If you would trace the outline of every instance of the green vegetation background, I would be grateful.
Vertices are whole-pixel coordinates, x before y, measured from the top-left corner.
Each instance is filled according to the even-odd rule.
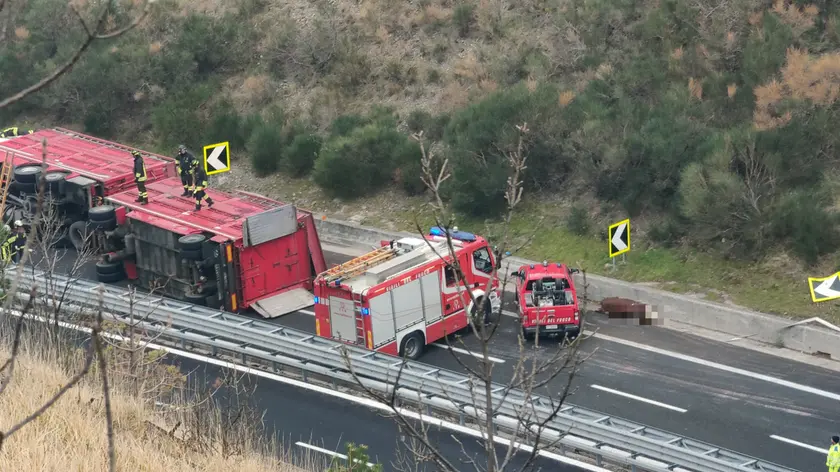
[[[72,71],[48,89],[1,113],[3,124],[71,125],[94,135],[146,145],[168,155],[179,142],[198,150],[202,144],[229,140],[236,156],[247,156],[256,175],[310,179],[330,197],[350,201],[368,198],[394,185],[408,198],[422,195],[418,146],[408,135],[422,130],[431,147],[449,158],[454,173],[443,194],[462,218],[458,225],[494,236],[504,204],[503,189],[509,173],[504,156],[516,139],[514,124],[529,123],[526,209],[514,221],[515,232],[523,240],[540,219],[542,228],[521,256],[583,263],[593,271],[633,281],[661,282],[664,288],[792,316],[826,315],[837,320],[838,304],[811,304],[805,276],[826,276],[838,269],[836,193],[837,98],[840,93],[840,5],[827,0],[782,2],[750,1],[527,0],[505,10],[498,1],[360,2],[281,2],[246,0],[218,4],[169,0],[160,2],[144,26],[115,42],[98,42]],[[66,59],[82,36],[73,16],[62,0],[29,0],[0,48],[0,97],[36,81]],[[607,224],[629,216],[633,221],[633,251],[614,274],[608,265],[606,233]],[[408,214],[381,215],[411,228]],[[129,1],[113,21],[132,15]]]

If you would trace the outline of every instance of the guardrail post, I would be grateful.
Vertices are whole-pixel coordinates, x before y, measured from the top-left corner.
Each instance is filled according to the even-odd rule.
[[[463,412],[459,412],[459,424],[462,426],[466,425],[465,424],[465,416]]]
[[[302,375],[302,379],[304,382],[308,382],[307,376],[307,372],[305,368],[302,368],[301,371]]]
[[[597,456],[596,454],[596,464],[599,468],[600,467],[602,466],[602,457],[599,453]]]

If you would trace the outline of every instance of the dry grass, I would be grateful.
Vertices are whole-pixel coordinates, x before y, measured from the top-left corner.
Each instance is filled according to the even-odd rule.
[[[98,377],[94,374],[71,390],[37,420],[29,424],[5,442],[0,453],[0,471],[97,471],[108,470],[106,427],[102,392],[97,381]],[[192,441],[181,441],[175,433],[171,438],[166,431],[170,429],[161,415],[141,399],[127,394],[117,385],[111,392],[111,400],[113,408],[117,464],[116,470],[158,472],[217,471],[270,472],[302,472],[306,470],[271,459],[258,453],[248,453],[225,458],[219,453],[198,450],[191,446]],[[29,351],[18,357],[14,379],[0,398],[0,428],[5,430],[40,407],[72,374],[58,366],[55,356]],[[0,358],[7,359],[10,353],[5,349],[0,352]]]

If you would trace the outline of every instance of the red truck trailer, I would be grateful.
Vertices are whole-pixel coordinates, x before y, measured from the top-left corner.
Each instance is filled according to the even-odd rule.
[[[571,274],[577,272],[577,269],[569,269],[565,264],[544,262],[540,264],[523,265],[511,274],[516,286],[515,302],[518,308],[523,336],[526,339],[533,339],[538,335],[559,335],[574,338],[580,333],[580,315],[575,285]]]
[[[96,267],[99,281],[111,283],[128,278],[178,299],[235,312],[251,308],[267,317],[277,316],[314,304],[311,293],[314,276],[327,269],[312,214],[261,196],[242,192],[206,191],[216,204],[195,213],[193,198],[180,196],[184,188],[176,175],[174,159],[142,151],[147,170],[149,204],[141,206],[135,202],[137,192],[133,179],[133,159],[129,147],[62,129],[40,131],[0,143],[0,151],[14,152],[16,166],[11,189],[21,192],[21,202],[36,192],[39,173],[44,172],[51,198],[49,203],[60,208],[66,219],[70,238],[78,245],[86,235],[103,257]],[[41,165],[41,138],[47,138],[47,169]],[[52,173],[61,173],[64,179],[50,179]]]
[[[315,281],[315,302],[316,332],[319,336],[332,338],[385,353],[413,359],[419,358],[427,345],[468,326],[468,316],[474,316],[481,306],[497,310],[502,303],[498,292],[498,280],[494,275],[495,255],[484,238],[454,228],[450,233],[463,275],[462,286],[458,288],[444,231],[435,226],[425,239],[408,237],[388,242],[383,247],[321,273]],[[472,292],[478,305],[474,305],[468,292]],[[485,296],[490,301],[489,305],[483,303]],[[489,281],[489,293],[484,293]]]

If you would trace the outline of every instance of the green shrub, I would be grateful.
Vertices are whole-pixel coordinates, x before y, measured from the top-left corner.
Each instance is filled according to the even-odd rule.
[[[301,177],[310,173],[319,154],[322,147],[323,141],[319,135],[312,133],[297,134],[289,145],[283,150],[283,164],[284,170],[294,177]]]
[[[200,146],[205,138],[205,123],[199,112],[201,108],[214,94],[215,88],[209,84],[202,84],[186,90],[182,93],[170,96],[152,109],[152,119],[153,129],[160,142],[161,146],[167,148],[173,148],[179,144],[185,144],[189,147]]]
[[[332,137],[346,136],[359,127],[363,126],[368,123],[367,117],[357,114],[349,114],[345,115],[341,115],[333,120],[329,128],[329,135]]]
[[[282,156],[283,146],[282,130],[271,124],[263,124],[254,130],[247,144],[247,148],[251,156],[252,165],[256,173],[260,176],[266,176],[277,172],[280,168]]]
[[[210,120],[207,126],[204,143],[210,144],[229,141],[232,152],[234,150],[240,151],[244,150],[247,138],[243,131],[243,120],[233,107],[229,101],[225,100],[214,106],[210,114]]]
[[[315,182],[334,196],[349,199],[373,194],[390,182],[399,163],[400,156],[408,149],[407,137],[394,129],[371,124],[353,130],[348,135],[333,137],[325,143],[315,164],[314,175]]]
[[[457,29],[459,36],[466,37],[469,33],[474,21],[475,4],[461,2],[456,5],[453,12],[452,20]]]
[[[809,264],[815,264],[820,256],[836,249],[840,239],[837,228],[838,218],[827,210],[833,197],[830,193],[811,190],[801,190],[786,195],[781,198],[771,217],[773,229],[773,233],[777,240],[788,243],[795,254]]]
[[[591,228],[591,221],[589,211],[590,210],[580,205],[576,204],[575,203],[566,219],[566,228],[571,232],[579,236],[586,236],[590,234]]]

